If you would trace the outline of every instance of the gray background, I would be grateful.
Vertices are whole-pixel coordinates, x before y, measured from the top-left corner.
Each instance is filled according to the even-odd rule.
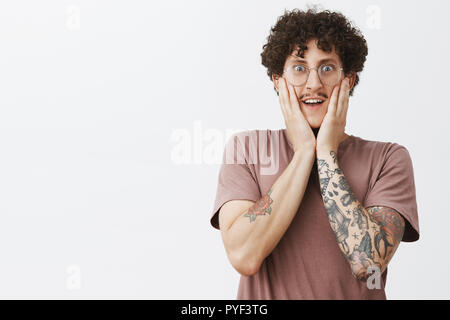
[[[309,3],[302,1],[105,1],[0,1],[0,298],[63,298],[235,299],[240,276],[228,262],[219,232],[209,225],[223,145],[232,130],[283,128],[284,124],[277,97],[260,61],[260,53],[270,28],[285,9],[304,8]],[[450,266],[448,243],[449,212],[447,207],[449,171],[445,168],[449,158],[448,139],[449,105],[448,100],[449,2],[435,1],[321,1],[322,8],[340,10],[361,29],[368,42],[369,54],[360,82],[350,102],[346,132],[370,140],[398,142],[408,148],[414,165],[421,238],[418,242],[401,244],[390,265],[386,292],[389,299],[432,298],[449,298],[446,272]],[[184,163],[177,157],[181,147]]]

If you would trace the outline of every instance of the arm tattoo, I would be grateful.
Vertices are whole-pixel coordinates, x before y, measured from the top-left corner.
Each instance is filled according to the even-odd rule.
[[[340,248],[349,262],[353,273],[358,279],[365,280],[368,276],[365,271],[371,266],[377,266],[383,272],[392,257],[402,238],[404,229],[404,221],[400,214],[393,209],[379,206],[365,209],[355,196],[338,164],[336,153],[332,151],[327,155],[317,158],[320,186],[325,208],[330,224]]]
[[[346,241],[348,237],[348,226],[351,220],[345,216],[339,208],[334,200],[329,198],[325,195],[324,200],[325,208],[332,228],[335,233],[336,238],[338,242],[344,250],[347,255],[349,252],[349,247]]]
[[[387,207],[376,206],[368,208],[368,210],[379,223],[381,227],[379,232],[375,234],[374,240],[376,249],[378,254],[384,259],[391,253],[394,246],[396,242],[400,242],[402,238],[404,233],[405,223],[404,219],[394,210]]]
[[[337,156],[335,152],[334,151],[330,151],[330,154],[333,159],[333,163],[336,164],[337,162]]]
[[[272,205],[273,200],[270,196],[272,189],[270,189],[266,195],[265,195],[254,204],[248,211],[244,216],[250,218],[250,223],[254,221],[257,217],[258,216],[267,215],[265,214],[270,215],[272,210],[271,203]]]

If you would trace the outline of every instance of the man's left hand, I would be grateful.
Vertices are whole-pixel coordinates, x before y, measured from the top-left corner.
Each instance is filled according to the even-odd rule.
[[[327,112],[323,120],[317,136],[316,153],[321,151],[329,153],[331,151],[337,152],[339,144],[344,138],[344,134],[348,107],[350,86],[349,81],[347,77],[338,84],[333,89]]]

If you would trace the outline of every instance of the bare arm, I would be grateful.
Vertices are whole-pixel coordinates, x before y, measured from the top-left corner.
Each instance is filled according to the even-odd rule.
[[[267,193],[247,210],[238,211],[238,214],[232,214],[235,201],[228,202],[222,206],[219,216],[219,222],[223,241],[230,261],[237,271],[245,275],[251,275],[257,272],[262,262],[272,251],[278,243],[290,224],[298,209],[306,189],[313,164],[315,160],[315,151],[301,153],[295,152],[292,160]]]
[[[385,207],[372,207],[365,209],[356,198],[338,164],[337,154],[333,151],[323,152],[318,151],[317,158],[320,182],[323,199],[330,224],[340,248],[350,265],[353,275],[360,280],[367,280],[369,268],[377,267],[382,274],[398,247],[404,233],[405,223],[401,215],[393,209]]]
[[[282,113],[285,121],[288,138],[292,145],[294,155],[290,163],[276,181],[266,195],[255,203],[239,200],[230,201],[222,206],[219,216],[219,223],[225,248],[230,261],[236,270],[242,274],[247,275],[255,274],[266,257],[270,254],[286,231],[296,213],[304,195],[315,158],[315,150],[316,142],[314,134],[309,124],[304,117],[301,111],[297,95],[293,86],[287,82],[284,77],[273,78],[275,84],[279,90],[279,100]]]

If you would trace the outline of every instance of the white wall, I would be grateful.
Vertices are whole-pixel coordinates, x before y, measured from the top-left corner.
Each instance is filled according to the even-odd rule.
[[[205,299],[235,299],[239,277],[226,258],[219,232],[208,225],[215,195],[219,163],[226,137],[232,130],[282,128],[284,124],[277,97],[260,61],[260,53],[270,28],[284,9],[305,8],[305,1],[113,1],[109,0],[35,1],[0,1],[0,298],[100,298]],[[346,132],[371,140],[398,142],[408,148],[414,164],[421,239],[414,243],[402,243],[390,265],[386,292],[389,298],[448,298],[449,279],[445,275],[450,266],[447,234],[450,222],[447,205],[449,172],[446,167],[449,156],[448,52],[450,48],[448,1],[321,1],[322,7],[341,11],[358,25],[368,41],[369,55],[360,83],[350,101]],[[185,164],[179,164],[177,135],[192,137],[192,144],[185,145],[192,153]],[[216,151],[215,157],[207,156],[208,151]]]

